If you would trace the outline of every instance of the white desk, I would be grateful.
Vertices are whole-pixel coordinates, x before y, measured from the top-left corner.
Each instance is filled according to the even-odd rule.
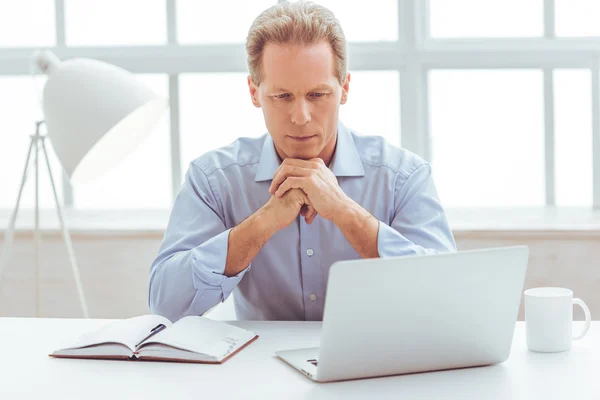
[[[526,348],[524,323],[518,322],[511,355],[507,362],[496,366],[323,384],[314,383],[274,356],[274,350],[319,345],[320,322],[234,322],[239,326],[252,330],[260,335],[259,339],[222,365],[210,365],[144,362],[54,359],[46,355],[65,344],[65,340],[103,325],[109,320],[40,319],[0,318],[0,399],[36,398],[153,399],[170,400],[192,398],[197,400],[245,398],[307,399],[340,398],[344,399],[419,398],[476,399],[600,399],[600,322],[594,322],[589,334],[569,352],[553,354],[530,353]]]

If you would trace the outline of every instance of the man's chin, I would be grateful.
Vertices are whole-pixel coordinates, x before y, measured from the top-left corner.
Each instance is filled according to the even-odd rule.
[[[317,157],[319,153],[320,152],[307,150],[305,151],[297,151],[291,150],[288,152],[286,152],[289,158],[299,159],[304,160],[309,160]]]

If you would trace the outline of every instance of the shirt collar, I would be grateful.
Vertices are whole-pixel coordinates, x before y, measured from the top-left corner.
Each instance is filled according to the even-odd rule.
[[[336,177],[345,176],[364,176],[365,174],[360,157],[357,150],[353,139],[350,133],[341,122],[338,122],[337,140],[335,153],[330,168]],[[272,180],[280,164],[271,135],[267,133],[262,150],[260,160],[255,178],[255,182]]]

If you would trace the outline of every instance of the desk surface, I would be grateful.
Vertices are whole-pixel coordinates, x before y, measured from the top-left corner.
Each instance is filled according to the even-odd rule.
[[[318,346],[321,323],[315,322],[258,322],[240,321],[232,323],[258,333],[260,338],[222,365],[179,364],[173,363],[54,359],[46,355],[63,346],[70,339],[105,324],[108,320],[53,319],[0,318],[0,399],[35,398],[116,398],[173,399],[192,398],[196,399],[271,398],[291,399],[354,398],[375,399],[388,398],[505,399],[600,399],[600,322],[594,322],[586,338],[575,343],[572,350],[564,353],[544,354],[529,352],[526,347],[524,322],[517,323],[511,355],[507,362],[493,366],[324,384],[314,383],[274,356],[276,350],[289,348]],[[582,326],[578,322],[575,331]]]

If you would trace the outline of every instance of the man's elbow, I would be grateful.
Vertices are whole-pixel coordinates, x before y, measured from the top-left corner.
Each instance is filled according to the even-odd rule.
[[[149,289],[148,305],[152,314],[163,316],[173,322],[181,317],[174,313],[174,308],[172,302],[165,296],[161,296],[158,288],[153,287],[152,282],[151,283]]]
[[[170,284],[165,273],[165,269],[173,258],[173,254],[164,257],[158,256],[153,262],[150,269],[150,276],[148,288],[148,306],[152,314],[160,315],[167,318],[173,322],[181,317],[174,311],[176,310],[175,299],[169,288]]]
[[[191,299],[181,294],[177,294],[171,293],[167,294],[161,292],[160,288],[154,288],[150,284],[149,301],[149,307],[152,313],[163,316],[173,322],[190,315],[202,315],[207,311],[220,302],[221,298],[213,291],[201,290],[196,290]]]
[[[193,274],[187,274],[188,269],[174,264],[175,259],[171,256],[166,259],[155,261],[152,266],[148,292],[148,305],[152,313],[163,316],[174,322],[186,316],[195,315],[201,315],[217,304],[222,301],[223,295],[221,287],[208,286],[199,278],[197,285],[192,282]],[[176,262],[183,262],[179,258]]]

